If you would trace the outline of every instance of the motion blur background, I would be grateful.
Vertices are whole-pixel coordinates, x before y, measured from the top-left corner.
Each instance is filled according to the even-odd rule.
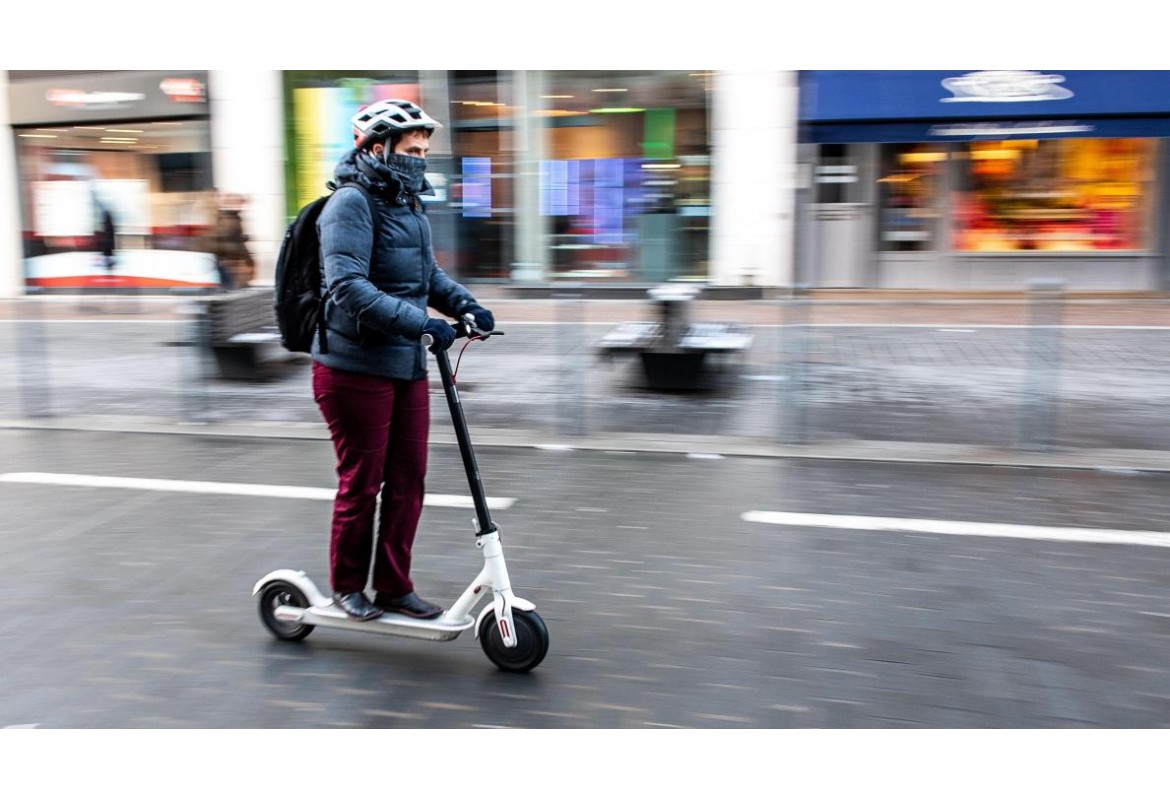
[[[306,360],[279,361],[269,310],[275,260],[285,228],[301,206],[324,193],[335,163],[351,145],[349,117],[365,104],[392,96],[417,101],[447,126],[431,141],[429,211],[439,263],[492,307],[514,333],[469,361],[460,377],[480,396],[477,423],[488,428],[552,435],[698,435],[776,444],[876,442],[1015,448],[1170,449],[1155,419],[1168,392],[1165,293],[1169,279],[1170,72],[1133,70],[771,71],[687,70],[449,71],[8,71],[0,83],[0,121],[11,133],[0,142],[0,306],[10,326],[0,351],[18,377],[0,388],[0,416],[5,418],[274,423],[320,427],[306,384]],[[232,279],[217,267],[217,213],[237,213],[253,261]],[[112,255],[102,245],[106,220],[114,224]]]
[[[0,160],[0,181],[20,194],[0,223],[22,249],[0,262],[0,286],[7,297],[35,290],[76,292],[103,282],[93,239],[102,208],[112,211],[118,234],[119,274],[128,285],[156,288],[213,287],[218,281],[205,256],[217,190],[247,197],[245,222],[258,263],[257,282],[268,281],[283,229],[297,208],[323,193],[337,160],[351,144],[348,118],[363,105],[390,96],[415,100],[448,125],[432,144],[430,209],[441,263],[461,280],[523,285],[570,281],[627,285],[686,279],[712,287],[1019,290],[1032,278],[1060,278],[1070,290],[1156,291],[1166,288],[1167,155],[1160,142],[1170,131],[1170,79],[1161,71],[822,71],[730,72],[697,69],[669,71],[412,71],[6,72],[0,94],[15,151]]]

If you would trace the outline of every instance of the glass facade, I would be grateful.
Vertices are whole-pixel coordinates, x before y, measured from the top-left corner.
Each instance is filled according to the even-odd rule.
[[[458,273],[463,277],[502,281],[510,278],[515,249],[516,199],[514,177],[515,134],[513,120],[516,112],[510,93],[509,73],[493,71],[457,71],[448,73],[450,136],[452,152],[451,201],[454,220],[455,258]]]
[[[208,239],[215,216],[208,121],[198,120],[142,121],[16,128],[16,151],[20,181],[26,286],[44,289],[79,289],[116,286],[146,288],[215,287],[219,280]],[[103,255],[107,218],[112,224],[114,256],[108,260]]]
[[[709,74],[695,71],[618,72],[570,71],[539,73],[539,107],[530,110],[520,97],[514,72],[455,71],[444,73],[445,86],[429,95],[419,73],[285,73],[289,162],[289,214],[321,193],[337,159],[348,146],[348,119],[361,105],[392,96],[414,100],[443,122],[451,157],[433,161],[432,182],[445,190],[429,204],[433,223],[444,218],[435,240],[444,246],[439,262],[463,279],[512,280],[523,228],[539,230],[545,259],[543,280],[643,282],[707,277],[710,204]],[[520,127],[534,123],[540,137],[541,162],[535,166],[538,200],[529,213],[520,208]],[[540,219],[521,219],[523,213],[536,214]],[[440,96],[448,107],[435,107]]]
[[[710,154],[707,86],[710,75],[700,72],[561,72],[545,73],[548,161],[542,166],[541,213],[551,218],[550,245],[553,277],[574,280],[646,282],[707,278],[710,205]]]

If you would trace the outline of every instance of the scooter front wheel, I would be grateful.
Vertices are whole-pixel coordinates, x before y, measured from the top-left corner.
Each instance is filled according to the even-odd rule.
[[[281,606],[290,606],[300,608],[309,608],[310,604],[302,591],[292,583],[278,580],[267,584],[259,594],[259,613],[262,623],[276,638],[287,641],[300,641],[311,633],[315,626],[309,624],[280,620],[275,615],[276,609]]]
[[[546,655],[549,645],[549,634],[546,626],[541,617],[534,611],[513,610],[512,615],[515,626],[516,646],[512,648],[506,647],[496,621],[496,615],[494,610],[484,615],[479,627],[478,636],[483,651],[492,662],[502,670],[510,672],[527,672],[536,667]]]

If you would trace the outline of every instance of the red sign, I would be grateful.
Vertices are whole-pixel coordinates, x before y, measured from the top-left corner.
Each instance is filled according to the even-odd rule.
[[[173,102],[203,102],[206,97],[204,84],[199,80],[187,78],[166,78],[160,84],[160,88]]]

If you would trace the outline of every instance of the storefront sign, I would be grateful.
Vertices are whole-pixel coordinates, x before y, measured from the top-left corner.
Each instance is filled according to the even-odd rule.
[[[107,110],[126,107],[139,102],[145,99],[145,95],[140,93],[122,92],[105,92],[99,91],[91,92],[75,89],[66,89],[52,88],[45,93],[46,100],[54,106],[92,110]]]
[[[928,131],[931,136],[948,137],[979,137],[1054,136],[1060,134],[1089,134],[1095,130],[1095,126],[1084,124],[1037,121],[1038,122],[1011,122],[991,123],[987,122],[955,123],[931,126]]]
[[[187,103],[199,103],[204,101],[206,97],[205,86],[203,82],[195,79],[166,78],[158,86],[164,94],[174,102]]]
[[[18,126],[77,122],[81,120],[115,121],[122,119],[154,119],[207,114],[206,72],[132,72],[128,71],[55,77],[11,80],[8,87],[11,124]]]
[[[962,77],[946,78],[941,81],[942,86],[952,92],[954,96],[941,98],[941,102],[1017,103],[1067,99],[1073,96],[1073,92],[1059,84],[1065,81],[1065,76],[1032,71],[980,71],[966,74]]]
[[[990,139],[1042,139],[1094,137],[1099,138],[1118,138],[1141,137],[1170,138],[1170,116],[1117,118],[1020,120],[993,121],[977,120],[958,122],[923,122],[917,121],[895,122],[814,124],[805,126],[804,135],[807,141],[818,143],[911,142],[933,142]]]

